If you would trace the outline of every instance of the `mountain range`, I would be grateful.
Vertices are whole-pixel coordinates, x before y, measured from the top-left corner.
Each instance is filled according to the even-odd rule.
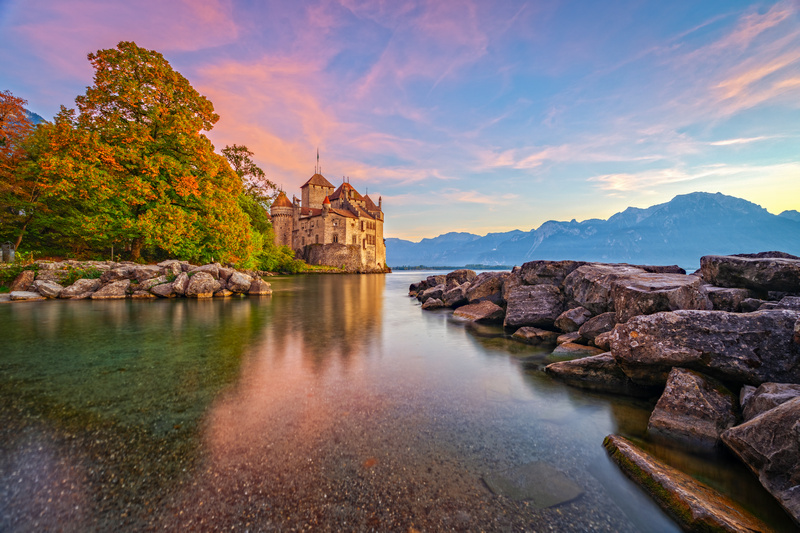
[[[554,260],[571,259],[576,260],[646,264],[676,264],[688,270],[697,269],[702,255],[746,253],[777,250],[800,256],[800,212],[793,210],[774,215],[752,202],[719,193],[696,192],[677,196],[668,202],[643,209],[631,207],[604,220],[598,219],[565,222],[549,221],[528,232],[518,230],[481,236],[468,233],[449,233],[415,242],[394,238],[386,238],[387,264],[391,267],[412,266],[517,265],[536,259]]]

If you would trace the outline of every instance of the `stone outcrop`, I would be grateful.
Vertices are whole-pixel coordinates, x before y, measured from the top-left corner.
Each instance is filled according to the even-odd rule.
[[[428,310],[442,308],[446,307],[444,302],[437,298],[428,298],[422,305],[422,309]]]
[[[615,311],[612,293],[616,280],[645,274],[645,270],[627,265],[589,263],[578,267],[564,279],[564,289],[567,299],[574,302],[578,305],[587,308],[594,316],[611,311]]]
[[[189,273],[191,274],[199,272],[204,272],[210,274],[215,280],[219,280],[219,268],[222,266],[218,263],[205,264],[207,265],[198,266],[190,268]]]
[[[150,290],[157,285],[167,283],[168,280],[165,274],[160,276],[144,280],[140,282],[136,285],[136,289],[139,290],[149,291]]]
[[[441,300],[445,291],[446,287],[444,283],[442,283],[424,290],[420,296],[418,297],[421,302],[424,303],[429,299],[437,299]]]
[[[520,272],[520,276],[523,282],[528,285],[537,285],[546,284],[561,287],[569,274],[586,263],[577,261],[546,261],[542,260],[528,262],[522,265]]]
[[[46,298],[37,292],[29,291],[14,291],[10,293],[10,300],[15,301],[30,301],[43,300]]]
[[[470,304],[460,307],[454,311],[454,315],[472,321],[484,323],[498,323],[502,322],[505,315],[504,309],[490,301],[481,301],[481,302]]]
[[[773,310],[742,314],[711,311],[683,310],[636,317],[614,328],[611,343],[612,353],[625,373],[635,381],[645,384],[664,384],[671,368],[676,366],[700,371],[727,382],[756,385],[767,381],[800,383],[800,345],[792,341],[794,326],[800,315],[799,311]]]
[[[613,286],[612,293],[617,322],[622,323],[635,316],[653,314],[657,312],[683,309],[712,310],[712,305],[703,288],[702,280],[698,277],[674,274],[642,273],[617,280]]]
[[[77,280],[71,285],[65,288],[59,295],[60,298],[65,299],[81,299],[87,297],[101,287],[101,279],[90,279],[82,278]]]
[[[555,321],[554,325],[560,330],[565,333],[577,331],[591,316],[591,312],[582,307],[576,307],[563,312]]]
[[[724,256],[710,255],[701,258],[701,271],[703,279],[707,282],[720,287],[735,287],[751,289],[763,293],[770,291],[778,291],[795,294],[800,294],[800,260],[780,257],[764,257],[758,258],[735,256]]]
[[[472,282],[478,276],[473,270],[465,269],[459,269],[447,274],[445,278],[445,284],[448,289],[467,283]]]
[[[466,296],[470,304],[482,301],[490,301],[497,304],[502,303],[502,288],[504,279],[509,273],[491,272],[483,272],[476,277],[471,283],[466,292]]]
[[[800,384],[772,383],[763,383],[758,388],[748,387],[750,389],[749,394],[742,394],[741,407],[744,421],[748,421],[792,399],[800,396]]]
[[[91,299],[123,299],[127,297],[131,283],[130,279],[121,279],[119,280],[110,282],[104,285],[91,295]]]
[[[185,292],[185,296],[192,298],[209,298],[213,297],[213,293],[221,288],[219,282],[214,278],[212,273],[205,271],[195,271],[189,279],[189,283]]]
[[[659,461],[645,452],[623,437],[610,435],[605,438],[603,444],[612,459],[628,477],[638,484],[686,531],[767,532],[772,530],[734,502],[708,486],[673,468]]]
[[[271,285],[260,278],[255,278],[246,294],[255,295],[264,296],[272,294]]]
[[[513,338],[525,343],[533,345],[548,344],[555,344],[559,335],[558,333],[533,327],[521,327],[512,336]]]
[[[9,288],[9,292],[25,291],[29,291],[31,286],[34,282],[36,273],[32,270],[26,270],[17,275],[17,276],[11,284]]]
[[[466,291],[469,286],[469,282],[465,282],[444,292],[442,300],[447,307],[455,308],[467,304],[468,300],[466,295]]]
[[[547,373],[572,386],[599,392],[644,398],[654,397],[658,392],[659,388],[642,386],[633,382],[622,371],[611,354],[607,352],[597,355],[549,364],[545,369]]]
[[[150,290],[151,293],[158,297],[165,298],[169,298],[177,296],[174,290],[174,283],[164,283],[152,287]]]
[[[722,432],[734,425],[737,419],[737,398],[719,381],[694,371],[681,368],[673,368],[669,375],[665,388],[649,420],[648,431],[652,434],[672,440],[703,447],[713,447],[719,444]]]
[[[764,302],[759,306],[759,310],[772,309],[785,309],[796,310],[800,311],[800,296],[783,296],[780,301],[776,302]]]
[[[534,286],[522,285],[512,290],[507,303],[507,310],[504,325],[508,327],[534,326],[544,328],[553,328],[555,321],[564,310],[564,300],[561,291],[553,285],[538,285]]]
[[[222,280],[226,282],[228,290],[234,293],[244,293],[248,292],[253,281],[253,278],[248,275],[235,271],[228,274],[228,278],[221,277]],[[218,271],[222,274],[222,270]]]
[[[174,281],[172,285],[173,291],[176,296],[184,296],[189,283],[189,277],[187,272],[181,272]]]
[[[749,289],[737,288],[732,288],[709,286],[705,286],[706,293],[712,305],[713,310],[732,312],[743,312],[742,304],[747,299],[751,297],[751,292]],[[757,307],[749,310],[754,311]]]
[[[607,312],[591,318],[584,323],[578,330],[579,335],[583,342],[591,344],[593,343],[596,337],[613,329],[616,324],[616,314],[613,312]]]
[[[31,286],[31,290],[40,294],[46,298],[58,298],[64,288],[63,286],[53,281],[41,280],[35,280]]]
[[[800,397],[790,400],[738,426],[733,427],[722,434],[722,440],[758,477],[760,482],[778,501],[800,525],[800,453]]]

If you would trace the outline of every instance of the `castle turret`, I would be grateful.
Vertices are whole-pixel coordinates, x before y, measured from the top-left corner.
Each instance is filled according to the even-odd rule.
[[[292,246],[292,238],[294,211],[292,203],[283,191],[280,192],[270,208],[270,216],[272,221],[276,245],[283,245]]]
[[[322,203],[322,216],[326,218],[329,213],[331,208],[331,203],[328,196],[326,195]]]

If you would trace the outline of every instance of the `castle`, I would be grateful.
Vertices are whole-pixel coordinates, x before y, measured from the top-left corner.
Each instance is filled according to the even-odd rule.
[[[342,266],[348,271],[369,272],[381,272],[386,270],[386,251],[383,236],[384,217],[380,197],[377,206],[368,195],[361,196],[346,180],[336,189],[317,169],[315,173],[301,188],[301,202],[295,196],[291,202],[282,190],[269,209],[277,245],[287,245],[300,257],[310,264]]]

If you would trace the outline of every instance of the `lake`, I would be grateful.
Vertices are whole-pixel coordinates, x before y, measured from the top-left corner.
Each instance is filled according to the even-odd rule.
[[[0,305],[0,531],[139,531],[144,530],[311,531],[679,531],[675,524],[609,461],[601,444],[604,437],[612,432],[635,439],[652,453],[726,493],[779,529],[792,530],[791,522],[747,470],[728,455],[696,456],[647,442],[646,425],[653,403],[584,392],[550,379],[542,370],[547,352],[511,340],[502,328],[470,325],[452,317],[451,311],[422,312],[417,301],[407,296],[408,285],[431,273],[413,271],[384,275],[321,275],[272,278],[273,296],[223,300],[51,301]],[[485,478],[510,473],[537,461],[560,471],[583,491],[579,497],[549,508],[491,493]],[[519,359],[542,357],[541,365],[524,368]]]

